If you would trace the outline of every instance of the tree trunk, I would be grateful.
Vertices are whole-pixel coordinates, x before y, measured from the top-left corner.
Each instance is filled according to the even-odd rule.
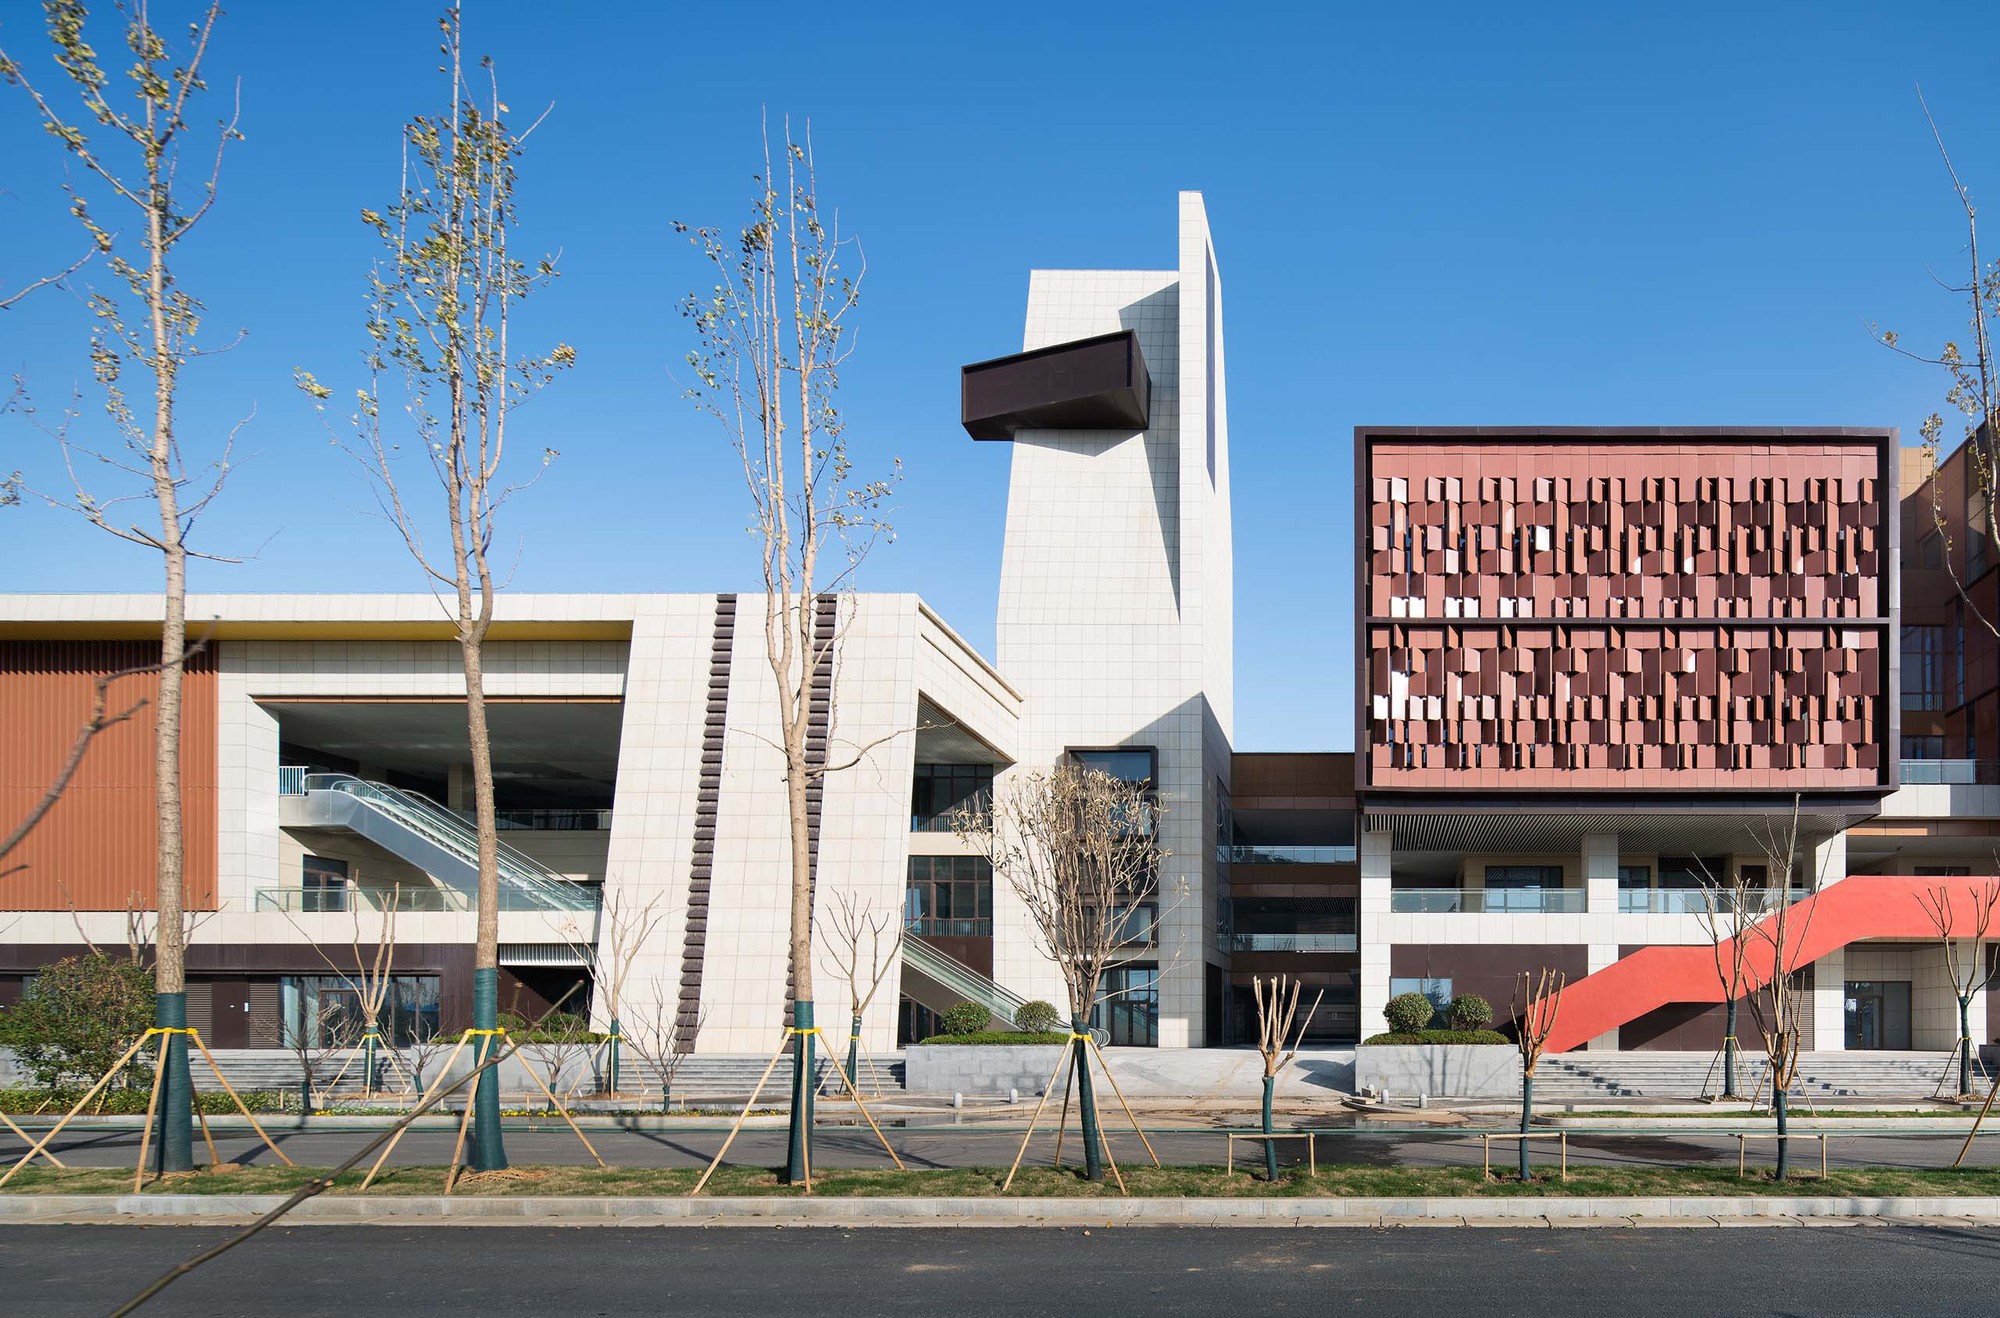
[[[1774,1087],[1773,1100],[1777,1137],[1775,1180],[1784,1181],[1788,1179],[1789,1165],[1788,1115],[1788,1090]]]
[[[1534,1078],[1532,1070],[1524,1068],[1522,1083],[1522,1103],[1519,1130],[1524,1137],[1531,1129],[1533,1105],[1533,1092]],[[1529,1141],[1525,1138],[1518,1140],[1518,1178],[1523,1182],[1530,1181]]]
[[[1094,1085],[1090,1068],[1089,1023],[1086,1016],[1072,1017],[1073,1050],[1086,1180],[1100,1183],[1104,1178],[1102,1140],[1094,1094]]]
[[[1273,1134],[1273,1105],[1276,1076],[1267,1073],[1263,1078],[1261,1112],[1262,1130],[1267,1137]],[[1264,1143],[1266,1176],[1267,1182],[1276,1182],[1278,1171],[1274,1140],[1266,1139]]]
[[[807,685],[811,677],[810,659],[805,660],[796,718],[787,719],[786,742],[788,815],[790,825],[791,863],[790,962],[793,979],[794,1068],[785,1184],[798,1184],[807,1179],[812,1121],[814,1059],[811,1030],[814,1019],[811,944],[812,895],[811,846],[808,797],[809,775],[806,760]]]
[[[1725,1037],[1723,1044],[1723,1086],[1721,1098],[1729,1099],[1738,1098],[1736,1083],[1736,1035],[1739,1007],[1738,1001],[1733,996],[1726,1006],[1726,1018]]]
[[[1959,1084],[1958,1093],[1962,1096],[1972,1095],[1972,1051],[1973,1045],[1969,1032],[1969,998],[1961,996],[1958,1003],[1960,1033]]]
[[[851,1013],[846,1063],[846,1072],[849,1085],[858,1093],[858,1054],[863,1022],[861,1013],[857,1011]]]
[[[498,847],[491,749],[483,684],[483,628],[461,632],[461,648],[466,682],[468,730],[475,794],[478,861],[477,915],[474,972],[474,1030],[497,1030]],[[500,1113],[500,1069],[497,1065],[482,1072],[474,1084],[473,1167],[478,1172],[503,1170],[509,1165],[503,1142]],[[481,1065],[500,1049],[499,1035],[492,1033],[476,1034],[474,1062]],[[461,595],[462,619],[469,610],[469,601]]]
[[[156,1025],[167,1030],[161,1062],[165,1069],[161,1092],[158,1169],[163,1172],[192,1170],[193,1109],[186,1034],[184,880],[184,839],[180,751],[182,735],[186,637],[186,563],[173,458],[177,367],[168,321],[169,292],[165,256],[164,206],[155,185],[155,203],[148,208],[149,302],[156,395],[150,466],[160,518],[165,577],[159,677],[155,713],[156,894]]]

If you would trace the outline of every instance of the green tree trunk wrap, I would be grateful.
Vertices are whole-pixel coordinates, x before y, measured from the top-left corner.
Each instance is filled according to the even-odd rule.
[[[794,1003],[793,1055],[794,1062],[787,1162],[784,1183],[798,1184],[806,1181],[812,1118],[812,1075],[814,1067],[814,1005],[807,1000]]]
[[[609,1036],[607,1042],[607,1057],[606,1080],[608,1093],[615,1095],[620,1091],[619,1052],[621,1036],[620,1022],[615,1015],[609,1021]]]
[[[1959,1066],[1960,1080],[1958,1092],[1963,1095],[1972,1093],[1971,1065],[1972,1061],[1972,1043],[1969,1032],[1969,1001],[1962,997],[1959,1002],[1960,1047],[1961,1051]]]
[[[188,1057],[188,1036],[183,1032],[161,1035],[164,1042],[160,1060],[166,1071],[161,1083],[156,1169],[160,1173],[192,1171],[193,1167],[193,1115],[191,1078]],[[187,1019],[185,993],[159,993],[155,999],[155,1021],[157,1026],[176,1031],[185,1031]]]
[[[1736,1077],[1736,1040],[1739,1006],[1733,998],[1726,1006],[1726,1023],[1723,1062],[1723,1086],[1722,1097],[1732,1099],[1737,1098]]]
[[[1522,1086],[1522,1104],[1520,1122],[1520,1131],[1524,1136],[1530,1131],[1533,1102],[1533,1072],[1524,1070]],[[1529,1143],[1526,1138],[1518,1139],[1518,1178],[1524,1182],[1530,1180]]]
[[[858,1053],[862,1027],[862,1018],[859,1013],[852,1013],[850,1019],[850,1032],[847,1051],[846,1072],[849,1084],[858,1092]]]
[[[509,1166],[502,1139],[500,1108],[500,1068],[496,1066],[481,1073],[475,1083],[473,1129],[473,1168],[479,1172],[503,1170]],[[492,967],[474,970],[474,1029],[490,1031],[497,1028],[498,971]],[[474,1064],[481,1065],[501,1047],[500,1036],[493,1033],[475,1035]]]
[[[1104,1177],[1103,1149],[1090,1067],[1090,1044],[1087,1018],[1077,1017],[1072,1020],[1072,1038],[1086,1179],[1099,1183]]]
[[[1775,1178],[1781,1181],[1788,1179],[1789,1166],[1788,1113],[1788,1092],[1779,1089],[1774,1091],[1773,1102],[1778,1139]]]
[[[1267,1136],[1273,1134],[1273,1104],[1276,1076],[1266,1075],[1263,1079],[1261,1113],[1263,1131]],[[1266,1174],[1267,1181],[1276,1181],[1278,1172],[1274,1141],[1267,1139],[1264,1143]]]

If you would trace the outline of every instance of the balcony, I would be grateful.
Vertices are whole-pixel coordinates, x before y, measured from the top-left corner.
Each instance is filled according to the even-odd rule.
[[[535,808],[531,809],[504,809],[496,811],[496,827],[500,830],[582,831],[608,831],[611,827],[612,811],[608,809]],[[460,809],[452,812],[467,822],[477,824],[476,810]]]
[[[1226,936],[1226,948],[1236,952],[1353,953],[1358,951],[1358,935],[1354,933],[1234,933]]]
[[[1961,759],[1915,759],[1905,758],[1900,761],[1900,781],[1902,785],[2000,785],[2000,761]]]
[[[1399,913],[1535,914],[1581,913],[1586,909],[1586,892],[1579,888],[1507,889],[1391,888],[1391,911]]]
[[[1222,864],[1241,865],[1347,864],[1357,862],[1358,848],[1354,845],[1300,845],[1242,844],[1217,846],[1217,860]]]
[[[919,917],[906,917],[904,927],[907,934],[919,937],[944,937],[959,938],[992,936],[992,921],[990,917],[978,918]]]

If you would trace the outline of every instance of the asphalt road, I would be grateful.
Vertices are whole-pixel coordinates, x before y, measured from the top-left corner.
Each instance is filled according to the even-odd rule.
[[[1679,1132],[1671,1134],[1578,1134],[1570,1139],[1571,1165],[1665,1165],[1735,1164],[1738,1144],[1731,1138]],[[1373,1134],[1336,1132],[1320,1138],[1318,1157],[1323,1163],[1418,1166],[1478,1165],[1483,1154],[1479,1139],[1447,1134]],[[887,1132],[908,1165],[916,1167],[989,1166],[1011,1162],[1020,1133],[959,1128],[910,1128]],[[644,1131],[589,1130],[590,1139],[609,1164],[632,1167],[705,1166],[722,1143],[722,1131]],[[1963,1135],[1927,1133],[1902,1136],[1845,1136],[1829,1141],[1829,1166],[1948,1166],[1958,1154]],[[53,1147],[59,1157],[75,1166],[133,1165],[137,1157],[138,1131],[100,1129],[65,1131]],[[574,1135],[560,1125],[555,1129],[511,1130],[505,1137],[509,1156],[518,1165],[588,1164],[590,1158]],[[374,1138],[377,1131],[275,1132],[280,1147],[301,1166],[333,1166]],[[820,1131],[815,1144],[816,1165],[864,1168],[890,1165],[870,1133],[841,1128]],[[1151,1142],[1165,1163],[1220,1164],[1224,1141],[1214,1133],[1152,1132]],[[398,1144],[394,1165],[444,1165],[451,1160],[455,1132],[413,1130]],[[784,1161],[784,1130],[751,1129],[740,1134],[729,1155],[733,1164],[771,1166]],[[225,1159],[256,1165],[274,1161],[253,1133],[217,1132],[217,1146]],[[1134,1135],[1108,1127],[1114,1157],[1127,1164],[1145,1157]],[[1968,1162],[1974,1165],[2000,1164],[2000,1138],[1980,1140]],[[1817,1164],[1818,1143],[1800,1136],[1793,1144],[1794,1158],[1802,1165]],[[1759,1139],[1750,1144],[1751,1163],[1770,1163],[1775,1142]],[[0,1159],[15,1159],[27,1146],[9,1133],[0,1139]],[[1553,1141],[1536,1141],[1535,1162],[1553,1162],[1558,1152]],[[1053,1151],[1053,1136],[1038,1136],[1033,1153],[1046,1158]],[[1302,1147],[1287,1141],[1280,1156],[1287,1161],[1303,1161]],[[1513,1145],[1495,1143],[1494,1160],[1511,1163]],[[1255,1146],[1239,1145],[1238,1156],[1259,1156]]]
[[[179,1281],[140,1312],[148,1315],[367,1318],[428,1314],[621,1316],[703,1314],[797,1318],[801,1315],[1044,1315],[1369,1314],[1387,1318],[1485,1315],[1698,1318],[1708,1315],[1889,1315],[1955,1318],[1993,1314],[1992,1279],[2000,1273],[2000,1231],[1959,1226],[1849,1226],[1713,1229],[1368,1229],[871,1229],[438,1227],[406,1229],[319,1226],[272,1230]],[[49,1318],[105,1314],[164,1269],[224,1237],[205,1227],[0,1227],[0,1290],[7,1312]]]

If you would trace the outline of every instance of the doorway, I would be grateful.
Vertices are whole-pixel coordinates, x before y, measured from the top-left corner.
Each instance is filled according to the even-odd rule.
[[[1906,1051],[1911,1048],[1911,983],[1907,981],[1846,981],[1845,986],[1845,1047],[1849,1050],[1877,1050]]]

